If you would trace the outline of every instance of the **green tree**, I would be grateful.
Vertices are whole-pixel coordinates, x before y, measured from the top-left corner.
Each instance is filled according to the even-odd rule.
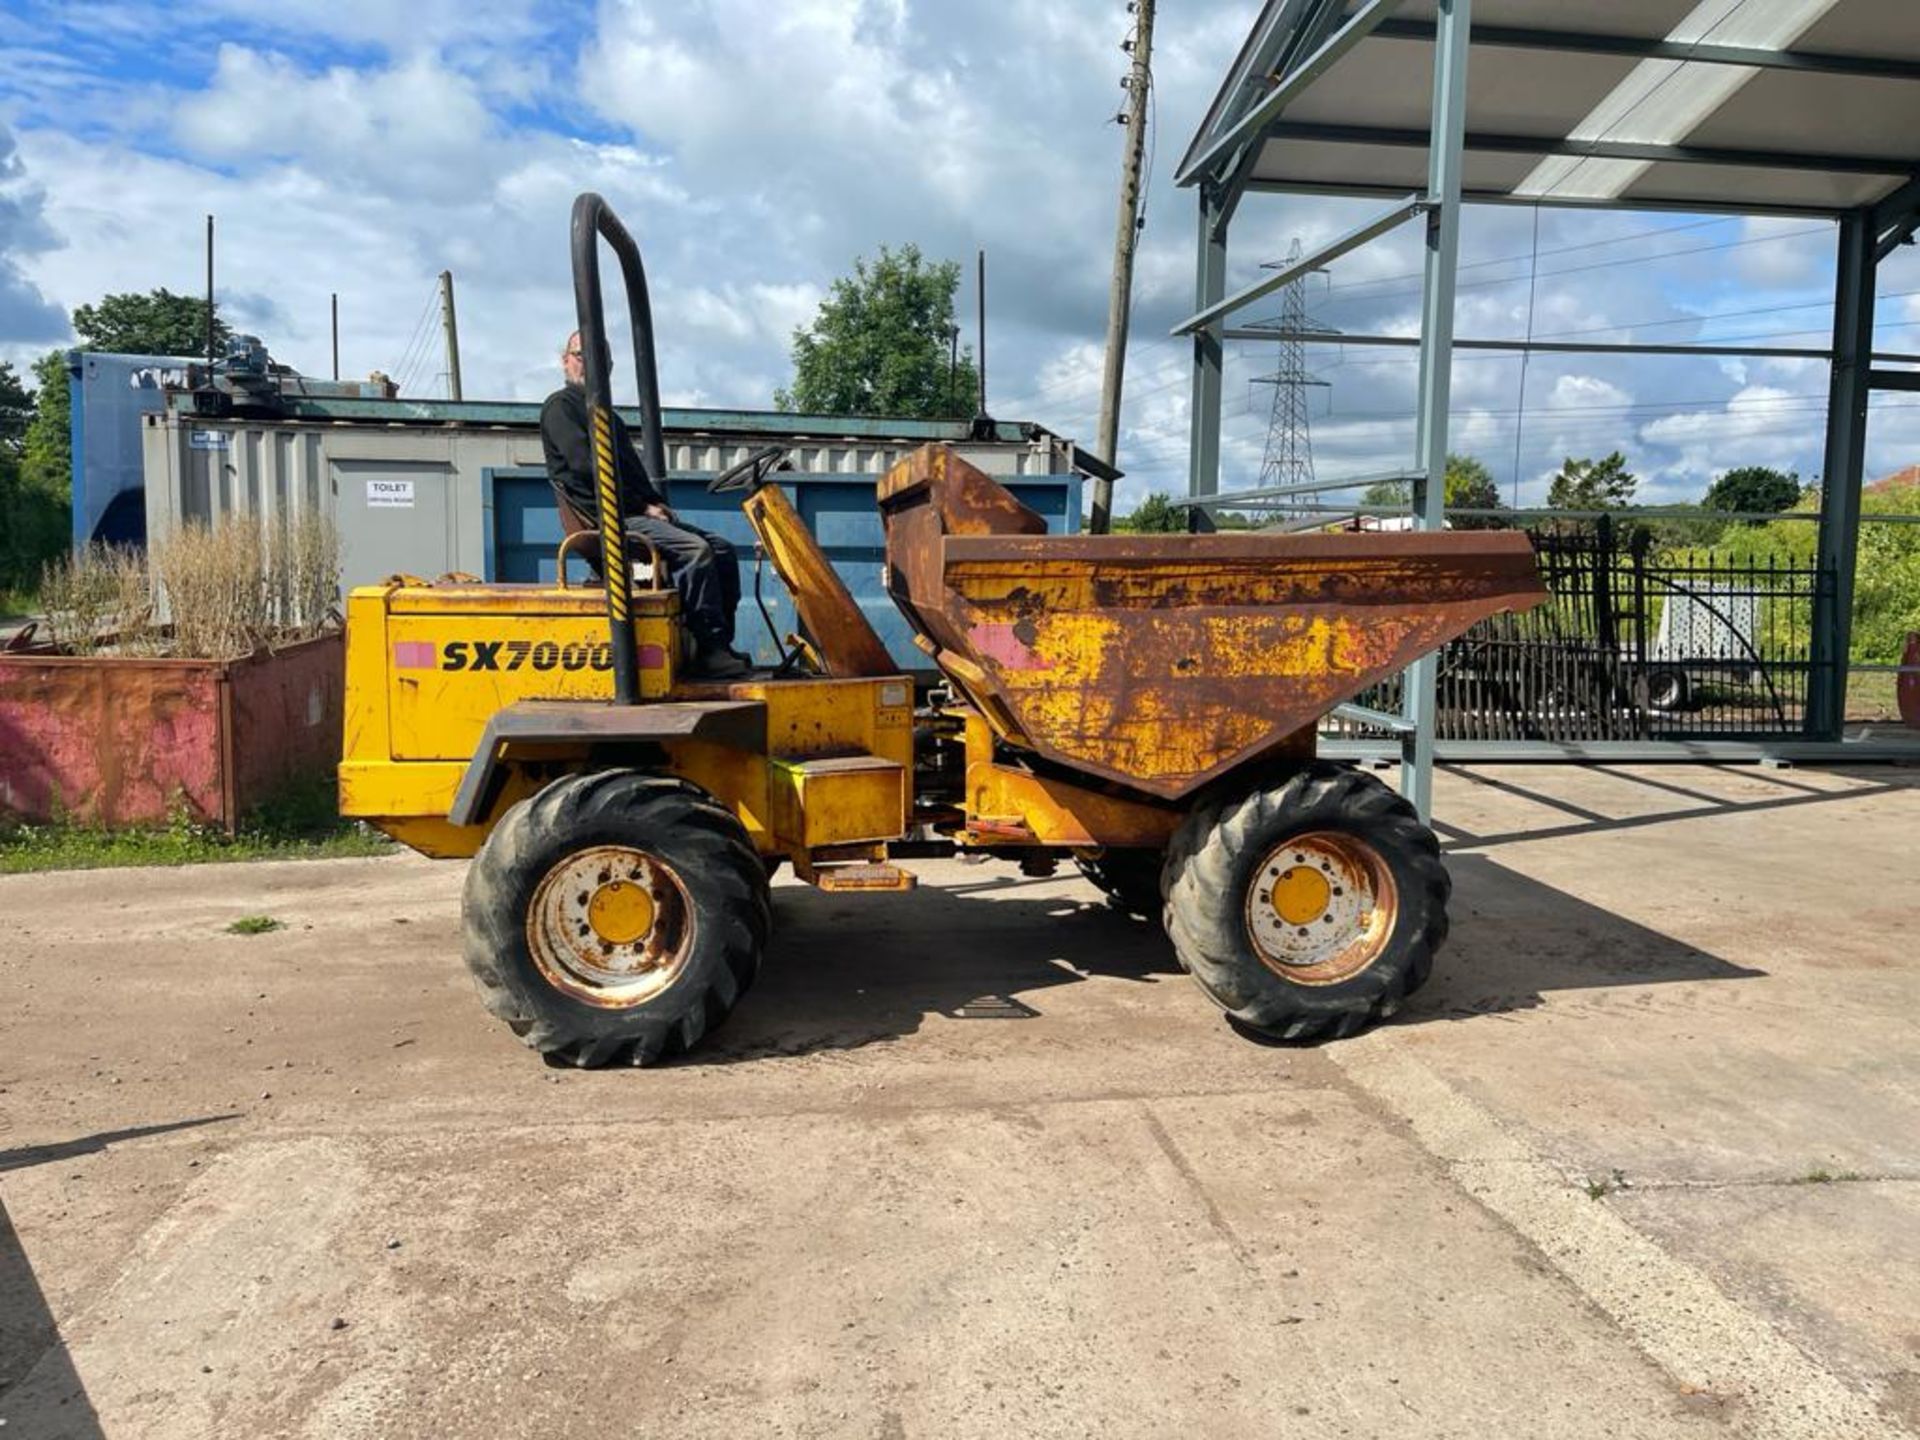
[[[1637,488],[1637,478],[1627,469],[1624,455],[1616,450],[1600,460],[1567,458],[1560,471],[1553,479],[1547,496],[1550,508],[1590,511],[1622,508],[1630,503]]]
[[[145,294],[129,293],[107,294],[95,305],[81,305],[74,310],[71,321],[84,349],[117,353],[193,357],[204,357],[207,343],[207,301],[201,297],[178,295],[162,286]],[[231,331],[214,309],[214,343],[223,350]]]
[[[68,534],[67,394],[64,362],[56,352],[34,366],[42,397],[47,396],[49,372],[57,376],[57,401],[46,408],[58,410],[43,423],[40,408],[10,364],[0,363],[0,588],[27,590],[36,588],[42,564],[65,546]],[[57,453],[49,454],[41,433],[57,423],[59,429]]]
[[[1449,453],[1446,466],[1444,504],[1449,509],[1504,509],[1497,484],[1488,468],[1475,457]],[[1403,481],[1380,481],[1367,488],[1363,495],[1363,503],[1370,506],[1407,505],[1411,499],[1410,485]],[[1479,529],[1504,528],[1509,522],[1500,518],[1481,516],[1459,516],[1448,520],[1455,529]]]
[[[12,450],[16,455],[32,417],[34,406],[33,396],[10,362],[0,361],[0,450]]]
[[[972,413],[979,377],[970,349],[955,350],[954,298],[961,274],[957,262],[927,263],[916,245],[908,244],[896,252],[883,246],[876,260],[857,259],[854,276],[837,279],[810,327],[793,332],[793,387],[775,392],[775,407],[786,412],[860,414],[899,418],[962,418]]]
[[[1185,510],[1172,505],[1168,494],[1164,492],[1152,492],[1130,514],[1116,519],[1113,527],[1117,532],[1149,534],[1156,533],[1184,533],[1189,529]]]
[[[10,369],[0,387],[0,447],[17,434],[6,473],[0,476],[0,586],[32,588],[44,563],[67,545],[70,533],[71,473],[70,406],[66,351],[49,352],[33,365],[34,388],[31,415],[15,430],[25,391]],[[72,323],[82,349],[118,353],[179,356],[204,355],[208,312],[206,299],[176,294],[163,287],[144,293],[113,293],[73,311]],[[231,331],[214,308],[214,342],[223,348]]]
[[[1703,505],[1710,510],[1739,513],[1774,514],[1792,509],[1800,499],[1802,490],[1797,473],[1787,473],[1765,466],[1745,466],[1730,470],[1713,481],[1704,498]]]

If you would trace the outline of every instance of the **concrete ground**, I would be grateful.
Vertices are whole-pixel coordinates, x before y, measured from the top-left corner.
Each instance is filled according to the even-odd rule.
[[[776,942],[758,988],[695,1061],[644,1072],[554,1072],[482,1013],[457,958],[458,865],[397,859],[0,878],[0,1414],[9,1437],[1010,1436],[1896,1436],[1920,1433],[1920,968],[1915,933],[1920,774],[1699,769],[1489,769],[1443,776],[1439,802],[1455,877],[1454,934],[1431,984],[1396,1022],[1359,1039],[1311,1049],[1260,1045],[1235,1035],[1181,974],[1155,929],[1111,915],[1078,878],[1024,881],[1010,867],[928,863],[918,894],[860,899],[778,886]],[[251,938],[222,933],[234,917],[267,913],[289,928]]]

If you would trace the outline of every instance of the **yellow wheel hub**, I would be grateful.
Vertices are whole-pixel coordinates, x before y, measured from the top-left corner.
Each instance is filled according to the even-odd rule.
[[[1319,831],[1292,836],[1271,848],[1251,874],[1245,902],[1246,933],[1261,961],[1291,983],[1307,985],[1335,985],[1369,968],[1389,946],[1398,915],[1398,888],[1384,856],[1362,836],[1339,831]]]
[[[1332,886],[1326,874],[1316,867],[1297,865],[1283,873],[1271,888],[1271,904],[1283,923],[1294,926],[1308,925],[1320,919],[1327,909],[1332,895]]]
[[[588,922],[597,937],[613,945],[631,945],[646,935],[653,928],[655,908],[651,895],[637,884],[622,880],[615,880],[597,887],[587,907]]]
[[[662,858],[630,845],[592,846],[563,855],[542,878],[527,908],[526,935],[531,961],[551,986],[589,1004],[617,1010],[642,1006],[676,982],[693,947],[695,919],[685,884]]]

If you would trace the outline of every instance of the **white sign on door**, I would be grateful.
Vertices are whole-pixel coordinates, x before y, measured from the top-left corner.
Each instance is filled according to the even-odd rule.
[[[368,479],[366,483],[367,491],[367,503],[369,508],[414,508],[414,481],[410,479]]]

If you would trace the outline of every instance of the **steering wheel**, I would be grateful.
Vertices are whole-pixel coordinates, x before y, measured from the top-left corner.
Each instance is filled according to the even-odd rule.
[[[721,472],[707,483],[708,493],[723,493],[738,490],[755,490],[765,483],[767,475],[785,461],[789,447],[774,445],[758,449],[743,460]]]

